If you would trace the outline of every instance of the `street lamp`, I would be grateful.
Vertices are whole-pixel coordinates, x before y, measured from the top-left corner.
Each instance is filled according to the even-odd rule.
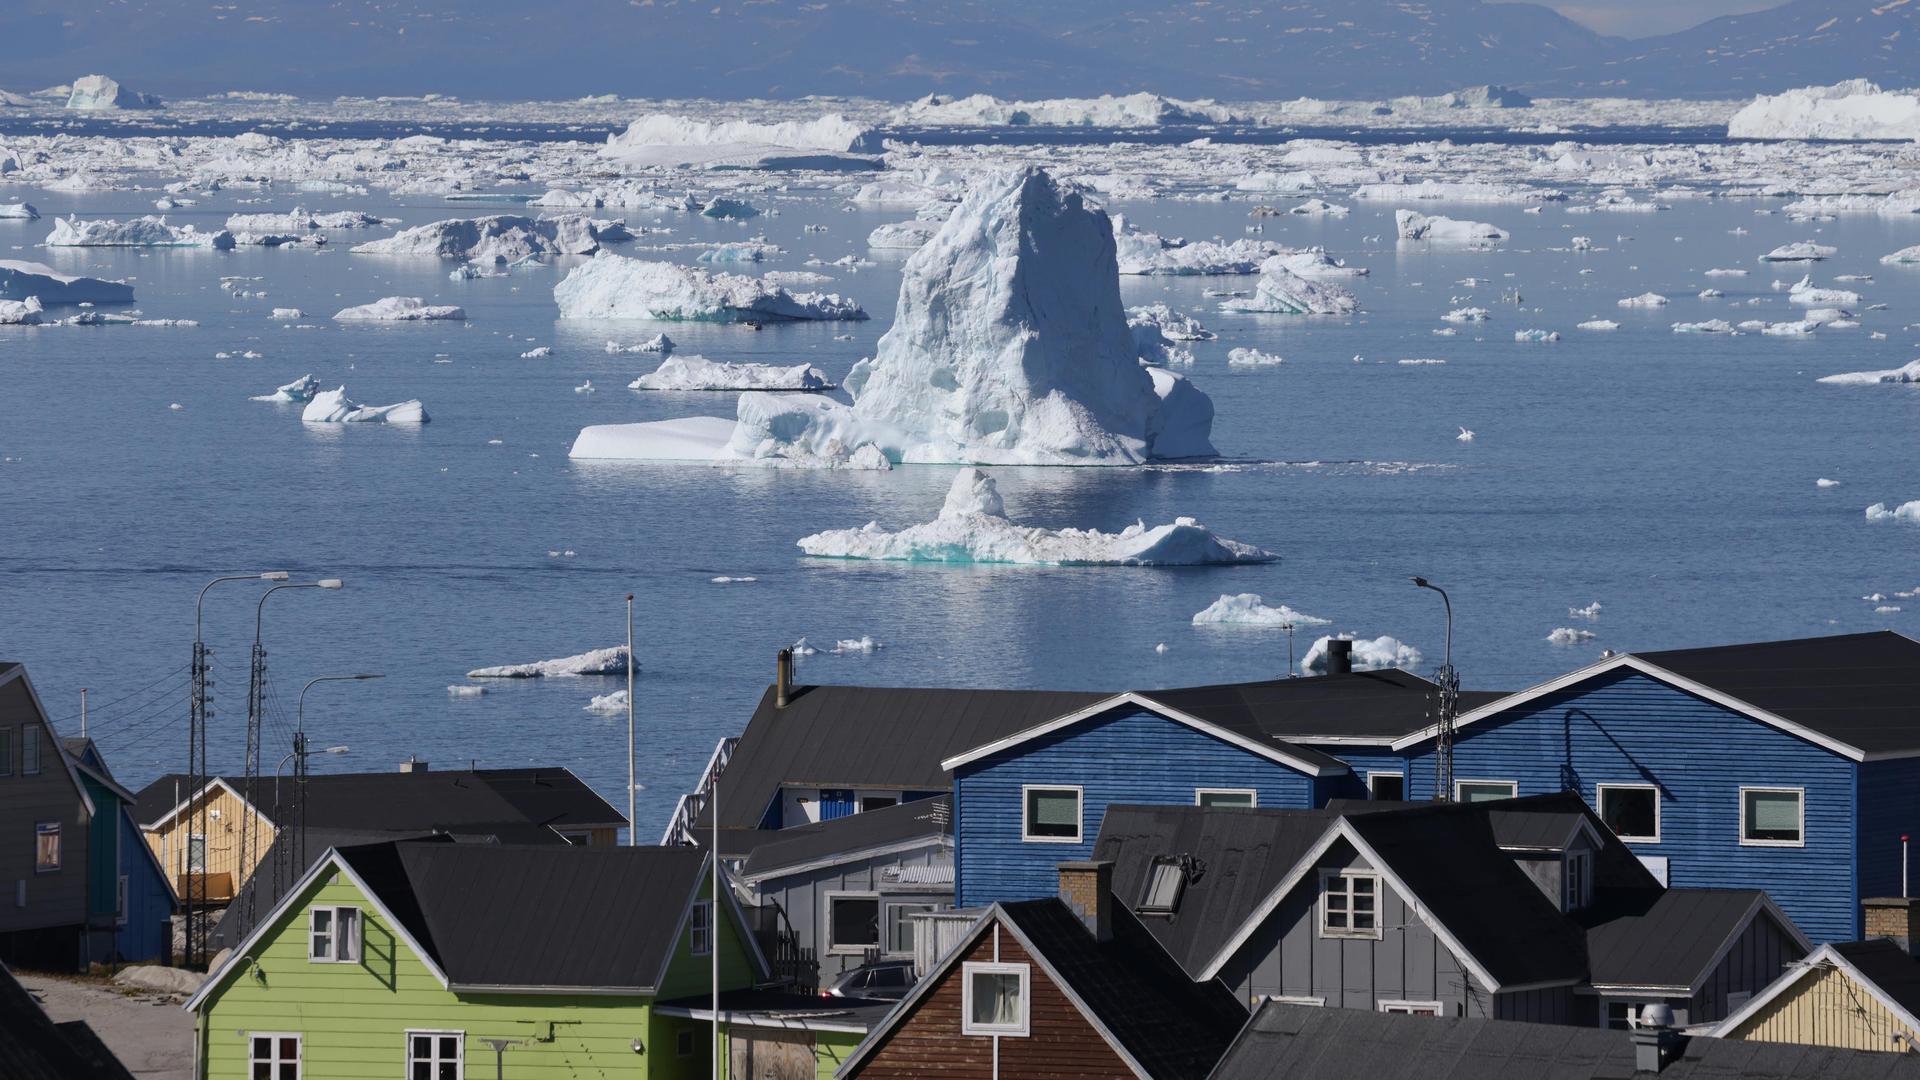
[[[1437,592],[1442,597],[1446,618],[1444,658],[1436,679],[1440,695],[1440,707],[1437,727],[1435,773],[1435,797],[1438,802],[1452,801],[1454,721],[1458,690],[1458,676],[1451,662],[1452,614],[1450,600],[1446,591],[1420,576],[1414,576],[1409,578],[1416,587]]]
[[[294,749],[282,758],[276,768],[274,791],[274,821],[279,823],[281,816],[280,781],[282,771],[289,760],[297,760],[296,775],[304,783],[305,766],[306,758],[314,753],[340,755],[348,753],[351,748],[345,745],[329,747],[317,752],[306,750],[304,735],[297,732],[294,737]],[[276,895],[280,893],[282,877],[282,865],[287,856],[286,845],[276,845],[274,859],[274,878]],[[300,842],[300,854],[304,855],[304,798],[301,805],[302,814],[301,831],[288,834]]]
[[[298,698],[296,717],[295,748],[301,755],[296,767],[299,801],[297,838],[299,842],[297,854],[303,871],[305,866],[305,832],[306,806],[305,789],[306,775],[305,760],[306,756],[304,732],[304,699],[308,691],[318,683],[336,681],[361,681],[382,679],[385,675],[370,673],[322,675],[311,679],[303,686]],[[346,753],[347,747],[335,747],[321,752],[328,753]]]

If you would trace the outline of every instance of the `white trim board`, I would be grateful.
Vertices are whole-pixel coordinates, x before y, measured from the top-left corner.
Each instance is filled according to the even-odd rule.
[[[1345,775],[1351,771],[1345,764],[1321,766],[1289,752],[1293,744],[1277,740],[1271,745],[1260,743],[1159,702],[1140,692],[1128,691],[1094,703],[1076,711],[953,756],[941,762],[942,769],[951,772],[959,767],[1088,720],[1118,708],[1134,706],[1289,767],[1309,777]]]

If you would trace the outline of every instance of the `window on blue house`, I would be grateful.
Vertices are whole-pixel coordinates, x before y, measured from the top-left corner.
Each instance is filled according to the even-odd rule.
[[[1386,801],[1401,801],[1406,798],[1404,773],[1372,771],[1367,774],[1368,791],[1372,799]]]
[[[1601,819],[1616,836],[1625,841],[1656,843],[1660,838],[1660,801],[1658,789],[1652,785],[1628,785],[1598,784],[1596,790],[1597,809]]]
[[[1514,798],[1517,794],[1517,782],[1502,780],[1458,780],[1455,786],[1456,801],[1463,803],[1484,802]]]
[[[1077,787],[1046,787],[1030,786],[1023,789],[1023,840],[1040,842],[1079,842],[1082,836],[1082,790]]]
[[[1196,805],[1203,807],[1236,807],[1251,808],[1257,806],[1257,791],[1253,789],[1234,789],[1202,788],[1196,790]]]
[[[1746,845],[1769,846],[1801,846],[1804,842],[1804,793],[1803,789],[1763,788],[1742,788],[1740,792],[1741,804],[1741,843]]]

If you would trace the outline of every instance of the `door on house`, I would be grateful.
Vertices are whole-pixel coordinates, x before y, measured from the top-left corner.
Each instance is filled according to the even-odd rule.
[[[817,1074],[813,1036],[810,1032],[777,1030],[737,1029],[729,1035],[730,1066],[729,1077],[733,1080],[814,1080]]]

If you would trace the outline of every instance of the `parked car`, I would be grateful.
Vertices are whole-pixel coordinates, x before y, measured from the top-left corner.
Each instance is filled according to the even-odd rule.
[[[872,962],[848,971],[823,992],[823,996],[893,1000],[904,998],[917,981],[911,960],[888,960]]]

